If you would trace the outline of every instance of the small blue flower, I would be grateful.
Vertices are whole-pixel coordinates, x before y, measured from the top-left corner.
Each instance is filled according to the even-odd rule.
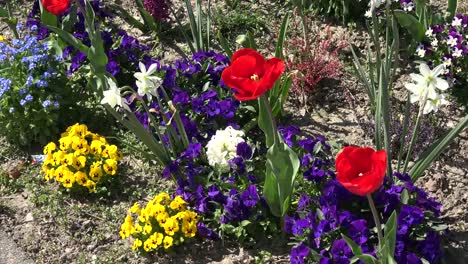
[[[34,98],[31,94],[27,94],[29,95],[26,95],[25,100],[29,102],[33,100]]]
[[[18,93],[21,95],[25,94],[27,91],[25,88],[21,88],[23,89],[20,89]]]
[[[15,110],[15,108],[14,107],[10,107],[9,109],[9,113],[13,113]]]
[[[36,25],[34,25],[30,27],[30,30],[33,31],[37,31],[38,30],[38,26]]]
[[[43,107],[45,108],[51,105],[51,101],[49,100],[45,100],[42,104]]]
[[[60,104],[56,101],[55,103],[54,101],[54,106],[55,108],[59,108],[60,106]]]
[[[23,106],[27,103],[27,101],[23,99],[20,100],[20,105]]]

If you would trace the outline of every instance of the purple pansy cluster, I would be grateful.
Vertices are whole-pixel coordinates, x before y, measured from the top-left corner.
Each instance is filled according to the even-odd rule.
[[[431,26],[426,32],[427,41],[420,42],[416,51],[416,55],[426,61],[428,65],[436,66],[442,64],[445,66],[444,75],[453,84],[452,94],[456,96],[463,105],[467,105],[468,103],[468,74],[467,68],[468,64],[468,16],[457,14],[452,20],[445,24],[439,24]]]
[[[444,64],[448,68],[466,65],[466,64],[459,65],[461,63],[468,53],[468,43],[466,37],[468,30],[468,16],[464,16],[458,13],[452,20],[451,23],[434,25],[429,28],[425,33],[428,40],[427,42],[420,43],[417,51],[417,55],[422,58],[432,55],[434,52],[437,56],[441,55],[441,59]],[[448,69],[447,74],[450,72]]]
[[[370,212],[362,211],[362,204],[366,204],[365,199],[351,194],[330,173],[330,177],[308,180],[321,187],[322,191],[316,195],[303,194],[299,196],[297,208],[293,215],[286,217],[285,229],[299,243],[291,251],[291,263],[306,263],[310,260],[321,263],[349,263],[353,255],[350,248],[341,237],[341,233],[345,234],[361,247],[363,252],[375,256],[377,241],[376,234],[368,232],[375,227]],[[431,263],[439,263],[442,255],[440,237],[438,233],[430,229],[427,224],[430,219],[440,215],[440,204],[428,196],[426,192],[412,184],[410,176],[396,173],[394,182],[387,178],[384,184],[374,195],[377,207],[386,222],[391,213],[396,209],[398,213],[397,224],[397,238],[395,256],[397,263],[422,263],[421,257]],[[403,200],[405,195],[409,201],[405,204]],[[311,254],[312,250],[317,254]]]

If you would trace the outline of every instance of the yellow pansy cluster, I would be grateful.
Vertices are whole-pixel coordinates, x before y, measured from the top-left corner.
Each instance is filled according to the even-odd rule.
[[[54,179],[65,187],[70,189],[74,186],[82,186],[87,188],[91,192],[95,192],[96,185],[104,181],[107,177],[116,175],[118,167],[118,161],[122,158],[122,154],[115,145],[109,144],[104,137],[89,131],[86,125],[82,124],[76,124],[67,128],[66,132],[62,134],[58,144],[51,142],[46,145],[43,150],[46,157],[42,166],[43,173],[46,180],[50,180]]]
[[[181,196],[177,196],[172,200],[168,193],[163,192],[159,194],[147,203],[145,207],[141,207],[139,203],[135,203],[129,210],[124,222],[121,226],[120,235],[124,240],[130,236],[134,238],[132,249],[140,251],[149,252],[164,248],[168,249],[183,242],[183,241],[196,235],[198,217],[197,213],[186,209],[187,202]]]

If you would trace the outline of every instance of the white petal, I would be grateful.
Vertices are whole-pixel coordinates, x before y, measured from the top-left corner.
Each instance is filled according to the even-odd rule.
[[[148,74],[146,75],[152,75],[156,70],[157,65],[158,64],[155,63],[151,64],[149,68],[146,73]]]
[[[425,77],[419,74],[417,74],[411,73],[410,76],[415,82],[421,83],[425,83]]]
[[[423,76],[427,76],[431,74],[431,71],[428,65],[424,63],[421,63],[419,67],[420,72]]]
[[[420,98],[420,96],[415,94],[411,94],[410,97],[410,102],[413,103],[418,102]]]
[[[436,91],[434,86],[432,85],[433,84],[429,85],[427,89],[427,94],[428,92],[427,97],[429,99],[434,100],[438,98],[438,95]]]
[[[438,76],[442,73],[445,68],[444,64],[440,64],[442,65],[439,65],[435,68],[432,70],[432,73],[433,77],[437,77]]]
[[[445,80],[441,78],[436,78],[436,81],[435,79],[436,84],[435,84],[438,89],[444,91],[448,89],[449,87],[449,83]]]
[[[146,73],[146,69],[145,65],[141,62],[139,62],[139,68],[142,73]]]

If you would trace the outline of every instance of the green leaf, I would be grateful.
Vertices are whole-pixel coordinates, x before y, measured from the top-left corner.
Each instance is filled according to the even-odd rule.
[[[283,58],[283,45],[286,37],[288,25],[289,25],[289,16],[290,15],[286,14],[282,22],[279,33],[276,47],[275,52],[275,57],[279,58]]]
[[[385,225],[384,232],[384,243],[388,250],[388,253],[387,251],[389,257],[393,257],[394,255],[396,240],[397,223],[396,214],[397,216],[396,211],[393,211],[393,212],[387,221]]]
[[[230,47],[229,46],[228,42],[225,38],[221,32],[222,31],[218,31],[218,37],[220,44],[224,51],[230,59],[232,57],[233,53]]]
[[[9,14],[7,9],[0,7],[0,17],[7,18],[9,17]]]
[[[136,3],[140,14],[143,19],[144,23],[147,28],[151,30],[156,31],[158,30],[158,24],[151,14],[146,10],[142,1],[143,0],[136,0]]]
[[[266,100],[266,95],[262,95],[258,100],[259,104],[259,111],[258,124],[261,130],[264,132],[266,140],[266,145],[269,149],[272,146],[275,140],[276,135],[277,131],[276,132],[273,123],[274,121],[270,119],[272,118],[269,113],[269,108],[270,106],[267,99]]]
[[[438,140],[429,147],[429,149],[424,152],[415,163],[411,169],[409,173],[414,183],[431,164],[446,148],[468,125],[468,115],[466,115],[457,125],[442,138]]]
[[[375,264],[379,263],[377,259],[371,255],[367,254],[362,254],[360,255],[354,256],[364,262],[366,264]]]
[[[422,41],[424,37],[425,29],[422,23],[418,21],[418,19],[402,10],[395,10],[394,13],[400,25],[408,30],[415,40],[420,41]]]
[[[47,26],[51,26],[56,27],[58,23],[58,21],[57,16],[53,15],[43,8],[42,1],[39,1],[39,3],[41,14],[41,22]]]
[[[290,200],[293,190],[295,181],[300,163],[297,155],[288,145],[283,142],[277,142],[267,151],[266,175],[264,189],[264,195],[267,202],[273,215],[280,217],[284,216],[289,208]]]
[[[88,53],[88,47],[81,42],[81,41],[77,39],[71,34],[59,28],[51,26],[48,26],[48,28],[54,32],[64,41],[70,45],[71,45],[80,51],[86,54]]]
[[[448,14],[447,21],[451,21],[455,15],[456,9],[457,9],[458,1],[456,0],[448,0],[448,4],[447,11]]]
[[[63,18],[62,23],[62,28],[64,31],[71,32],[73,26],[77,21],[77,6],[75,5],[71,5],[70,9],[70,13]]]
[[[341,234],[342,237],[346,242],[351,249],[351,250],[355,256],[360,255],[362,254],[362,250],[359,245],[352,240],[352,239],[343,234]]]

